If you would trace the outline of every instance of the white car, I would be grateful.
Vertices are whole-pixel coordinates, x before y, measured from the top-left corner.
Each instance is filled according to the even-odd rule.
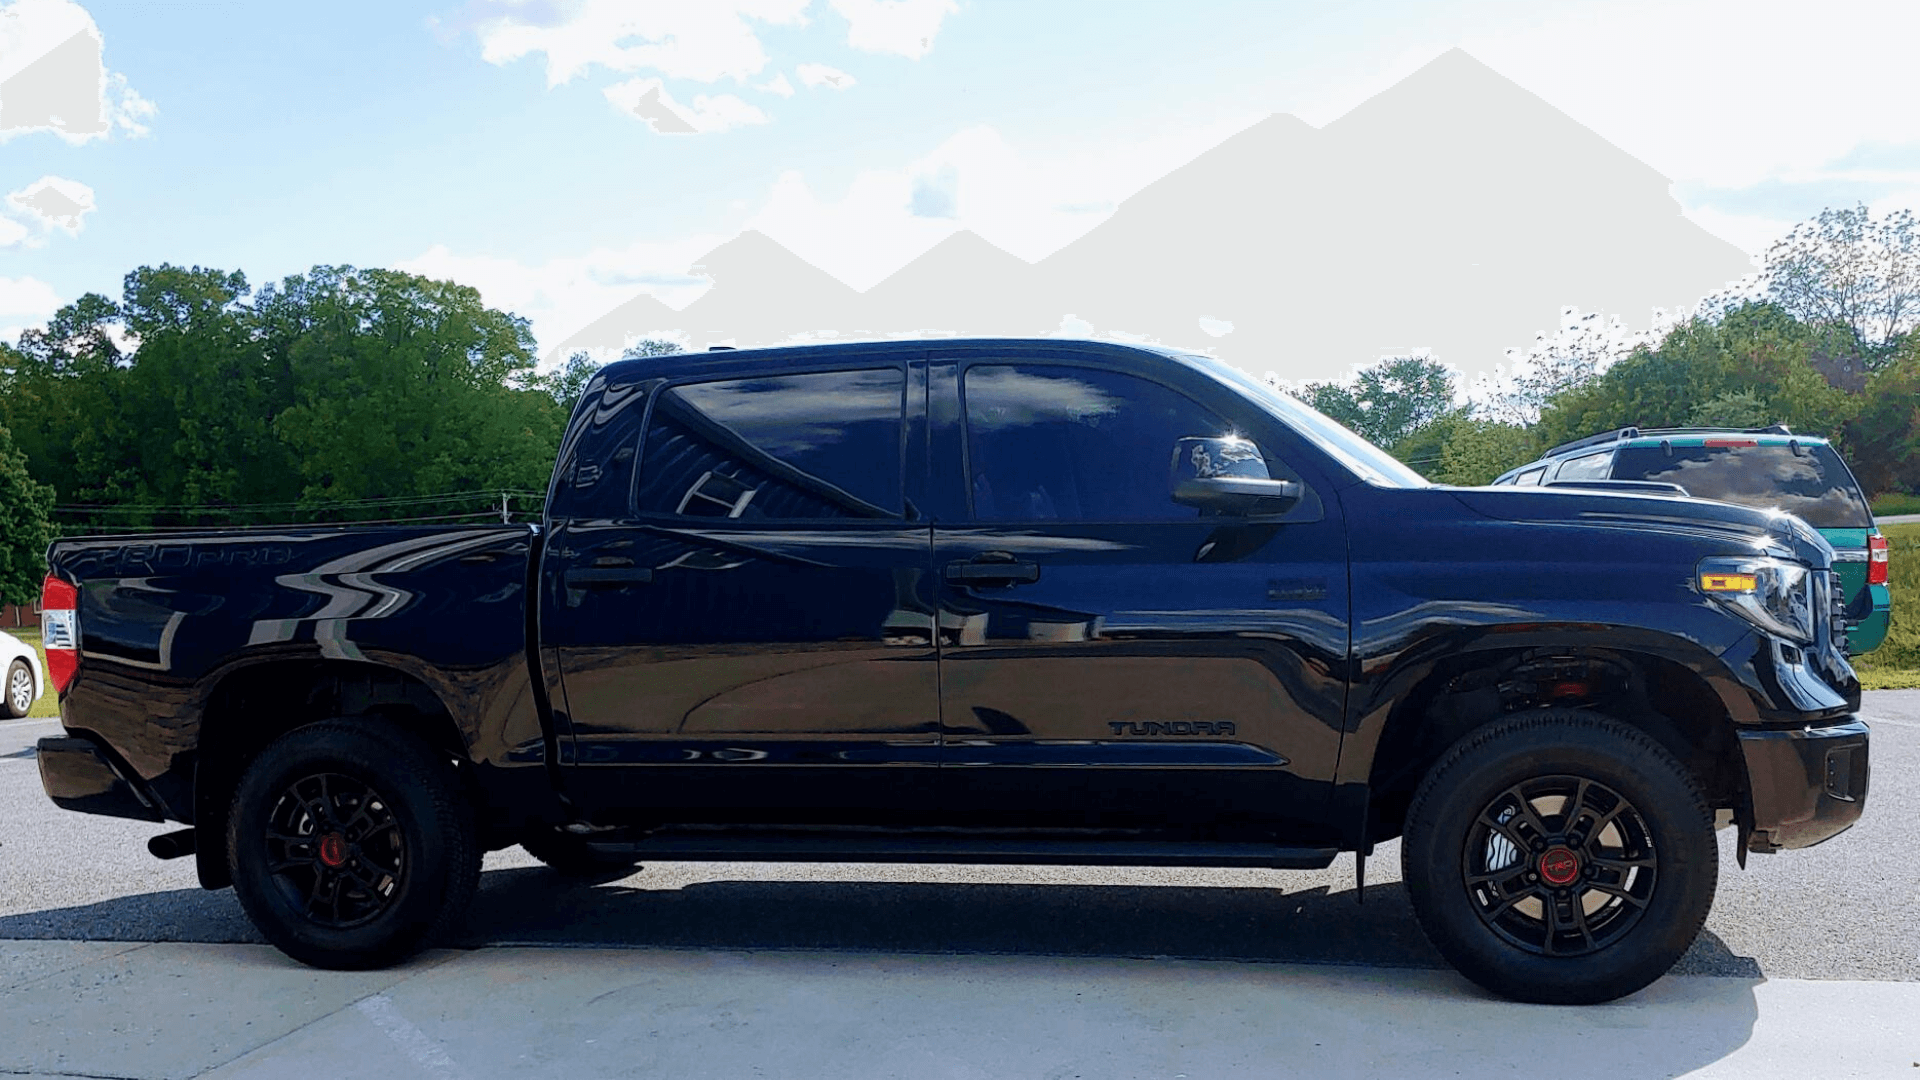
[[[41,693],[44,685],[40,666],[35,649],[6,632],[0,631],[0,681],[0,715],[9,718],[23,717]]]

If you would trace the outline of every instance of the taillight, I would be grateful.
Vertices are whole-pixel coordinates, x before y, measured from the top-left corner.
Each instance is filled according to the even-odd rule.
[[[1890,552],[1888,539],[1881,535],[1870,535],[1868,539],[1868,551],[1869,555],[1867,580],[1868,584],[1886,584],[1889,579]]]
[[[64,692],[76,674],[79,657],[78,653],[77,590],[73,585],[50,574],[44,579],[41,599],[42,619],[42,645],[46,653],[49,679],[56,693]]]

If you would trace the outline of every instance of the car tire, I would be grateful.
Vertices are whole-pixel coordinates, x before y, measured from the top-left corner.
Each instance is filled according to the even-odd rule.
[[[325,721],[296,729],[273,742],[247,766],[235,791],[228,818],[227,861],[237,895],[250,920],[272,944],[297,961],[323,969],[374,969],[396,963],[456,930],[477,888],[481,860],[473,812],[449,758],[413,735],[377,718]]]
[[[638,868],[640,860],[634,856],[595,848],[583,838],[558,829],[550,829],[529,834],[521,837],[521,845],[530,855],[560,874],[581,877],[605,877],[610,874],[628,872]]]
[[[1462,974],[1497,995],[1533,1003],[1584,1004],[1608,1001],[1640,990],[1666,973],[1696,939],[1709,912],[1717,883],[1718,851],[1710,812],[1697,781],[1673,755],[1646,733],[1617,720],[1585,711],[1557,709],[1514,715],[1473,731],[1442,755],[1420,784],[1409,807],[1402,845],[1402,869],[1417,919],[1431,942]]]
[[[39,688],[34,685],[33,671],[24,660],[17,659],[8,664],[4,685],[0,687],[0,713],[11,719],[24,718],[39,695]]]

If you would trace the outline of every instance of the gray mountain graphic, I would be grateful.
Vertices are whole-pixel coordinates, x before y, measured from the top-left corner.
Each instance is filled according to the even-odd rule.
[[[92,33],[82,30],[0,82],[0,132],[49,127],[74,135],[93,135],[105,132],[109,123],[101,108],[100,85],[102,70],[98,40]]]
[[[1555,325],[1563,305],[1644,320],[1653,308],[1685,305],[1752,270],[1748,256],[1684,218],[1665,177],[1457,48],[1319,130],[1290,115],[1275,115],[1239,133],[1126,199],[1108,220],[1037,264],[1029,264],[964,230],[947,239],[861,295],[763,235],[750,231],[714,250],[696,269],[715,285],[673,317],[632,301],[561,344],[555,353],[613,345],[668,328],[687,333],[695,348],[726,339],[743,346],[806,339],[936,333],[1035,335],[1056,332],[1068,315],[1092,325],[1094,334],[1131,333],[1173,345],[1209,348],[1249,369],[1294,379],[1331,377],[1387,353],[1423,348],[1471,373],[1488,370],[1512,347]],[[1233,325],[1223,337],[1203,332],[1202,319]]]

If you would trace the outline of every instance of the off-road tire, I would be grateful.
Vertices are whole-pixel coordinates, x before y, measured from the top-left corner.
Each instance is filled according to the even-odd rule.
[[[1432,943],[1462,974],[1495,994],[1529,1003],[1582,1004],[1608,1001],[1640,990],[1668,971],[1698,936],[1710,909],[1717,882],[1718,850],[1710,812],[1697,781],[1675,757],[1649,735],[1621,721],[1580,710],[1550,709],[1511,716],[1469,733],[1441,756],[1416,791],[1406,818],[1401,865],[1418,922]],[[1652,855],[1651,891],[1616,936],[1583,955],[1545,955],[1495,929],[1497,920],[1523,918],[1525,912],[1490,913],[1486,894],[1469,889],[1469,868],[1479,853],[1473,838],[1493,836],[1482,817],[1503,795],[1547,778],[1566,777],[1602,785],[1631,804]],[[1520,848],[1518,865],[1544,890],[1547,878],[1567,873],[1601,873],[1602,860],[1578,856],[1573,866],[1545,861],[1554,850],[1545,854]],[[1582,914],[1580,931],[1591,948],[1595,939]],[[1544,814],[1537,819],[1550,824],[1562,819]]]
[[[477,888],[482,854],[477,841],[474,815],[451,761],[414,735],[376,717],[317,722],[280,736],[247,766],[234,793],[228,817],[227,858],[236,893],[250,920],[272,944],[294,959],[316,967],[347,970],[379,968],[397,963],[457,929]],[[304,866],[277,876],[270,868],[270,859],[285,858],[290,846],[268,836],[300,832],[301,826],[288,827],[285,807],[301,807],[296,786],[313,777],[336,777],[335,786],[362,785],[371,796],[362,800],[386,823],[378,840],[399,870],[390,893],[360,892],[383,901],[374,913],[355,925],[330,925],[312,912],[313,900],[297,900],[298,885],[287,876],[304,872]],[[307,844],[307,848],[325,857],[324,843]],[[342,843],[330,853],[346,858]],[[362,852],[355,843],[351,857],[357,860]],[[344,866],[365,870],[357,861]]]

